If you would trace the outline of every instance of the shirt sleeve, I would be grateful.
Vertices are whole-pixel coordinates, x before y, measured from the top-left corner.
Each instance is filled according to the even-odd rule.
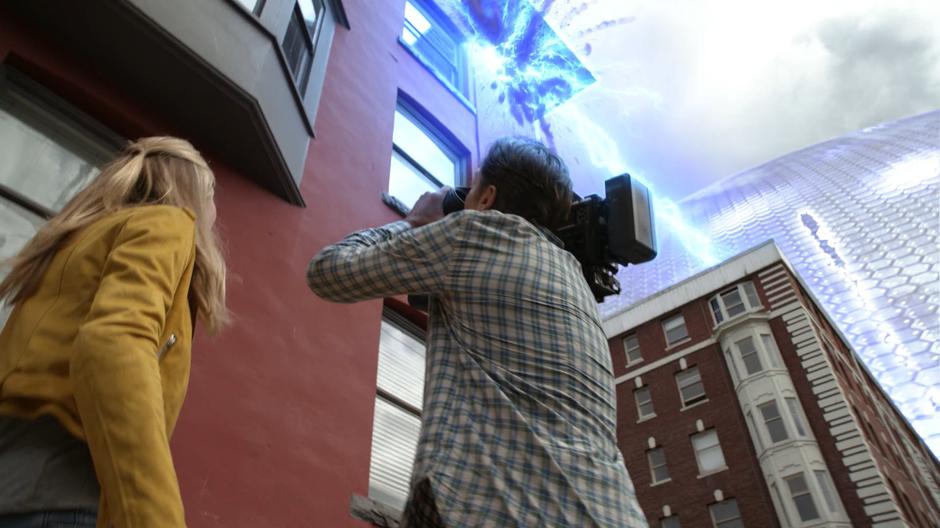
[[[115,527],[144,526],[185,526],[182,503],[169,446],[160,373],[156,354],[168,312],[174,301],[181,279],[194,255],[194,222],[183,210],[169,207],[149,207],[132,215],[121,228],[108,255],[91,308],[74,341],[70,372],[79,414],[106,505]]]
[[[400,221],[382,227],[363,230],[350,235],[341,241],[325,248],[311,260],[307,273],[307,282],[312,291],[326,300],[346,303],[407,293],[424,294],[439,294],[445,289],[448,273],[448,263],[453,257],[466,214],[456,213],[436,222],[412,229],[408,223]]]

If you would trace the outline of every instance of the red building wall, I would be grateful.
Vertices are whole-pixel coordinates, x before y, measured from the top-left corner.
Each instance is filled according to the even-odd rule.
[[[399,44],[404,1],[343,0],[352,28],[336,30],[301,189],[307,208],[294,207],[226,166],[224,152],[205,152],[218,178],[217,204],[229,262],[229,301],[235,323],[215,338],[199,332],[194,346],[191,385],[172,444],[190,527],[366,526],[348,515],[351,494],[367,495],[377,360],[382,304],[380,300],[350,305],[329,304],[313,296],[303,281],[308,260],[322,247],[359,228],[383,224],[399,218],[380,202],[380,192],[387,189],[397,90],[405,91],[449,130],[471,154],[472,166],[478,161],[476,117]],[[26,29],[0,16],[0,59],[16,63],[18,68],[115,132],[129,138],[159,134],[188,135],[172,123],[160,121],[160,109],[111,88],[108,79],[96,76],[93,60],[75,55],[40,31]]]

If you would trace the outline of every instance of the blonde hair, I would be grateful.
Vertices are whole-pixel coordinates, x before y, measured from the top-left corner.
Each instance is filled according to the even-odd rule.
[[[162,204],[188,208],[196,214],[196,258],[190,289],[190,297],[199,318],[210,332],[215,332],[228,322],[228,312],[225,302],[225,284],[226,268],[215,223],[214,188],[215,178],[204,158],[188,141],[171,137],[147,137],[130,143],[116,158],[105,165],[98,176],[84,189],[71,199],[59,213],[46,222],[18,254],[10,260],[11,271],[0,284],[0,299],[7,298],[12,305],[22,302],[33,294],[54,256],[71,235],[110,213],[135,206]]]

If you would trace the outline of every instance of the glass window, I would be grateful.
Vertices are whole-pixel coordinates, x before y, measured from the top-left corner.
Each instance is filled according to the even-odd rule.
[[[462,36],[444,14],[430,2],[423,0],[406,0],[404,7],[404,22],[400,41],[406,46],[444,83],[462,95],[467,95],[467,68]]]
[[[666,462],[664,451],[662,448],[657,448],[648,451],[647,454],[651,472],[652,483],[655,484],[669,480],[670,478]]]
[[[717,528],[744,528],[738,508],[737,503],[735,499],[729,499],[724,501],[710,505],[709,509],[713,524]]]
[[[394,508],[403,508],[408,494],[413,463],[419,437],[424,378],[425,348],[423,340],[418,337],[420,331],[392,312],[387,310],[381,324],[376,398],[370,467],[369,497]]]
[[[637,336],[634,334],[626,336],[623,340],[623,347],[625,352],[627,365],[642,361],[642,356],[640,350],[639,342]]]
[[[797,434],[797,436],[803,437],[807,436],[805,428],[802,419],[800,407],[797,399],[792,397],[785,398],[788,409],[792,417]]]
[[[692,367],[676,374],[676,379],[684,407],[703,401],[707,399],[702,381],[697,367]]]
[[[674,515],[669,517],[665,517],[660,519],[660,524],[661,528],[681,528],[681,525],[678,516]]]
[[[638,411],[638,415],[639,419],[655,416],[655,413],[652,401],[649,386],[634,390],[634,394]]]
[[[773,444],[779,442],[789,439],[786,428],[777,406],[776,401],[771,401],[762,405],[758,406],[764,421],[766,428]]]
[[[738,288],[735,288],[720,295],[725,306],[726,311],[729,317],[734,317],[745,312],[746,308],[740,294]]]
[[[12,257],[29,241],[49,216],[57,212],[98,174],[97,166],[109,159],[119,147],[120,140],[85,122],[74,118],[78,114],[43,88],[9,67],[0,67],[0,262]],[[0,329],[13,308],[3,302],[0,306]],[[0,268],[0,279],[10,270]]]
[[[443,134],[439,132],[411,106],[400,101],[395,113],[393,136],[393,149],[389,185],[389,193],[409,207],[425,192],[434,191],[443,186],[456,186],[458,173],[463,164],[462,156],[442,138]]]
[[[745,293],[748,305],[750,309],[754,309],[761,308],[762,306],[757,295],[755,288],[752,282],[749,281],[742,284],[742,288]]]
[[[700,474],[702,475],[724,469],[726,465],[716,431],[712,429],[692,436],[692,443],[696,458]]]
[[[765,356],[767,357],[772,368],[780,368],[781,366],[779,359],[778,352],[774,341],[771,335],[765,334],[760,335],[765,352]]]
[[[688,337],[687,331],[683,315],[679,314],[675,316],[663,321],[662,325],[666,336],[667,344],[670,345],[680,342]]]
[[[709,304],[714,317],[717,324],[745,313],[750,310],[758,309],[762,307],[756,293],[753,283],[749,281],[738,285],[721,293],[710,299]]]
[[[814,473],[818,484],[822,493],[828,509],[831,513],[838,513],[839,510],[834,490],[826,471],[820,470],[815,470]]]
[[[724,319],[724,317],[717,297],[710,300],[710,305],[716,324],[720,324]]]
[[[752,337],[747,337],[735,343],[740,352],[740,356],[748,375],[751,375],[759,372],[763,370],[759,354]]]
[[[800,473],[786,478],[785,479],[800,519],[804,522],[820,518],[812,495],[807,486],[803,473]]]

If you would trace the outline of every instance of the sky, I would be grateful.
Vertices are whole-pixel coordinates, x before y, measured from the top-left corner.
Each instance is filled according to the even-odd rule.
[[[636,1],[624,0],[532,0],[548,22],[598,81],[544,116],[574,171],[605,165],[641,174],[664,196],[677,201],[721,179],[799,149],[876,124],[940,109],[940,2],[923,0],[788,1],[708,0]],[[589,123],[605,133],[617,153],[613,162],[583,161],[584,150],[572,146],[597,140],[597,134],[586,134],[583,125]],[[598,187],[579,191],[598,192]],[[602,178],[593,178],[599,188]]]

